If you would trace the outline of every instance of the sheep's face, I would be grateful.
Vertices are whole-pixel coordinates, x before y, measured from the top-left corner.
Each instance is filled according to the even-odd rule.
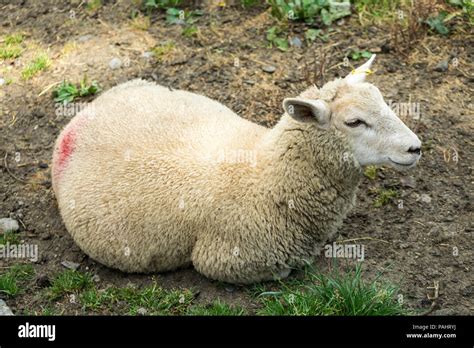
[[[371,84],[364,82],[365,74],[373,60],[374,55],[368,62],[344,79],[338,87],[335,99],[329,105],[321,100],[294,98],[284,100],[284,107],[288,114],[299,121],[308,121],[315,122],[321,128],[334,128],[345,134],[355,158],[361,166],[372,165],[387,165],[401,169],[414,167],[421,156],[421,143],[417,136],[403,123],[385,102],[378,88]]]
[[[349,85],[342,88],[340,95],[331,105],[331,115],[330,124],[345,134],[353,151],[354,156],[360,165],[388,165],[400,168],[409,168],[415,166],[421,155],[421,143],[417,136],[404,124],[384,101],[379,89],[368,83],[361,83]]]

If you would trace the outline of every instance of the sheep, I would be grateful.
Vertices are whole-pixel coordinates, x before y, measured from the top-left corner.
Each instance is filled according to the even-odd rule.
[[[116,86],[100,96],[71,120],[58,137],[54,150],[52,168],[53,187],[65,226],[79,247],[93,259],[109,267],[132,273],[165,272],[192,265],[199,272],[209,278],[230,283],[246,284],[287,277],[292,270],[314,260],[328,240],[332,239],[348,212],[354,207],[357,188],[365,165],[387,165],[402,169],[414,167],[421,156],[419,139],[388,107],[378,89],[364,81],[375,55],[348,76],[327,83],[320,89],[313,85],[296,97],[283,99],[283,116],[272,129],[245,120],[223,105],[204,96],[180,90],[174,90],[138,79]]]

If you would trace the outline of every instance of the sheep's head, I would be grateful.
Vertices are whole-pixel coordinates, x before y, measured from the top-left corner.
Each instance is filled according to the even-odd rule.
[[[334,128],[345,134],[355,158],[361,166],[372,165],[388,165],[398,168],[407,168],[414,167],[421,156],[421,143],[417,136],[403,123],[386,103],[377,87],[364,81],[375,56],[374,54],[366,63],[351,73],[346,78],[329,82],[320,91],[315,87],[308,89],[297,98],[286,98],[282,104],[286,112],[298,122],[310,122],[323,129]]]

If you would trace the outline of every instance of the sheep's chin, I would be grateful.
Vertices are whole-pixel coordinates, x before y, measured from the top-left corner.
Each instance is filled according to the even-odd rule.
[[[405,163],[395,161],[390,158],[388,158],[387,164],[388,166],[398,170],[403,171],[409,170],[415,168],[418,162],[418,159],[417,159],[410,163],[409,162]]]

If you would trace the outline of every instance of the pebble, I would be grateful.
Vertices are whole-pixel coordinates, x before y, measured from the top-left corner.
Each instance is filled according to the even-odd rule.
[[[110,69],[114,70],[119,69],[122,65],[122,61],[118,58],[113,58],[108,64]]]
[[[14,315],[10,308],[7,305],[1,298],[0,301],[0,316],[12,316]]]
[[[448,61],[446,60],[442,60],[444,61],[439,62],[434,69],[436,71],[440,72],[444,72],[448,70]]]
[[[137,314],[142,315],[146,315],[147,313],[147,309],[142,307],[140,307],[139,309],[138,307]]]
[[[410,176],[406,176],[408,177],[402,177],[400,180],[401,185],[404,187],[415,188],[416,184],[414,177]]]
[[[61,264],[62,265],[67,268],[73,270],[77,270],[81,264],[70,261],[62,261]]]
[[[141,57],[147,59],[149,59],[153,57],[154,55],[154,53],[150,51],[146,51],[142,53]]]
[[[427,203],[427,204],[431,203],[432,199],[428,194],[421,194],[420,198],[422,202]]]
[[[301,48],[302,46],[302,42],[300,38],[295,36],[296,37],[293,37],[290,41],[291,46],[298,47],[296,48]]]
[[[78,42],[84,42],[89,40],[93,38],[93,35],[88,34],[86,35],[81,36],[78,38]]]
[[[469,297],[473,297],[474,293],[474,287],[473,285],[469,285],[471,286],[468,286],[462,290],[462,296]]]
[[[6,80],[2,78],[0,78],[0,86],[2,86],[6,84]]]
[[[0,232],[3,233],[7,232],[8,231],[12,231],[14,232],[19,230],[19,226],[18,221],[15,220],[11,218],[1,218],[0,221]]]
[[[101,280],[99,275],[95,274],[96,275],[92,276],[92,280],[97,283],[101,281],[99,280]]]
[[[276,71],[276,67],[269,65],[265,66],[263,66],[262,69],[263,71],[271,74],[275,72]]]

